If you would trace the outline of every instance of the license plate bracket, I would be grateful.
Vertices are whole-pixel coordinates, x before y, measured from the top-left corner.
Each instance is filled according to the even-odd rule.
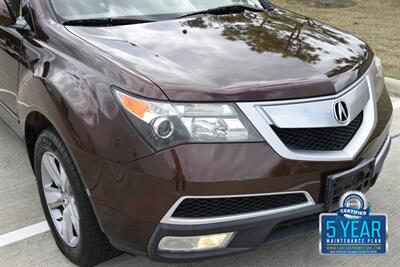
[[[365,193],[373,184],[373,176],[375,163],[375,159],[365,161],[360,164],[356,167],[347,171],[343,172],[337,174],[329,175],[326,180],[325,201],[325,209],[330,212],[335,211],[339,206],[339,202],[342,195],[346,192],[352,190],[360,191]]]

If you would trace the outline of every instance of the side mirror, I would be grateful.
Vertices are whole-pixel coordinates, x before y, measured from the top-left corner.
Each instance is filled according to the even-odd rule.
[[[14,23],[15,21],[14,17],[10,12],[8,8],[6,2],[5,4],[5,0],[0,0],[0,26],[8,26]]]

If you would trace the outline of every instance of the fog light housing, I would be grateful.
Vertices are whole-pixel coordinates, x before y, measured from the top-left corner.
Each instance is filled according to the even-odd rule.
[[[179,252],[188,252],[205,251],[225,248],[230,242],[233,238],[235,234],[233,231],[228,233],[222,233],[210,235],[196,236],[169,236],[163,237],[159,243],[158,248],[160,251]]]

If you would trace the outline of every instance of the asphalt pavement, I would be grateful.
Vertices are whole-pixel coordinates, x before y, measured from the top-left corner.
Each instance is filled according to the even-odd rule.
[[[392,101],[396,108],[394,112],[393,123],[391,134],[393,138],[392,146],[381,175],[375,187],[367,194],[368,200],[372,205],[373,212],[387,213],[389,221],[389,250],[387,254],[382,256],[320,256],[319,251],[319,238],[318,231],[298,238],[261,247],[253,252],[208,261],[182,265],[172,265],[152,262],[143,257],[137,256],[123,255],[101,265],[102,266],[224,266],[363,266],[399,266],[400,258],[400,104],[400,98],[392,97]],[[24,146],[0,123],[0,267],[29,266],[55,266],[59,267],[73,266],[59,251],[48,230],[40,204],[35,182]]]

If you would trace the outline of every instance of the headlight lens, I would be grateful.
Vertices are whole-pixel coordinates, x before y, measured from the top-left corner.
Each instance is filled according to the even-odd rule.
[[[216,104],[208,103],[177,103],[149,100],[132,96],[114,88],[114,94],[122,109],[135,128],[154,150],[158,151],[164,149],[181,144],[188,143],[211,143],[234,142],[259,142],[264,141],[260,135],[242,114],[235,104],[229,103],[220,103]]]
[[[384,74],[383,65],[381,60],[379,57],[375,56],[372,71],[372,76],[374,85],[376,89],[377,94],[377,98],[378,100],[383,91],[384,87]]]

